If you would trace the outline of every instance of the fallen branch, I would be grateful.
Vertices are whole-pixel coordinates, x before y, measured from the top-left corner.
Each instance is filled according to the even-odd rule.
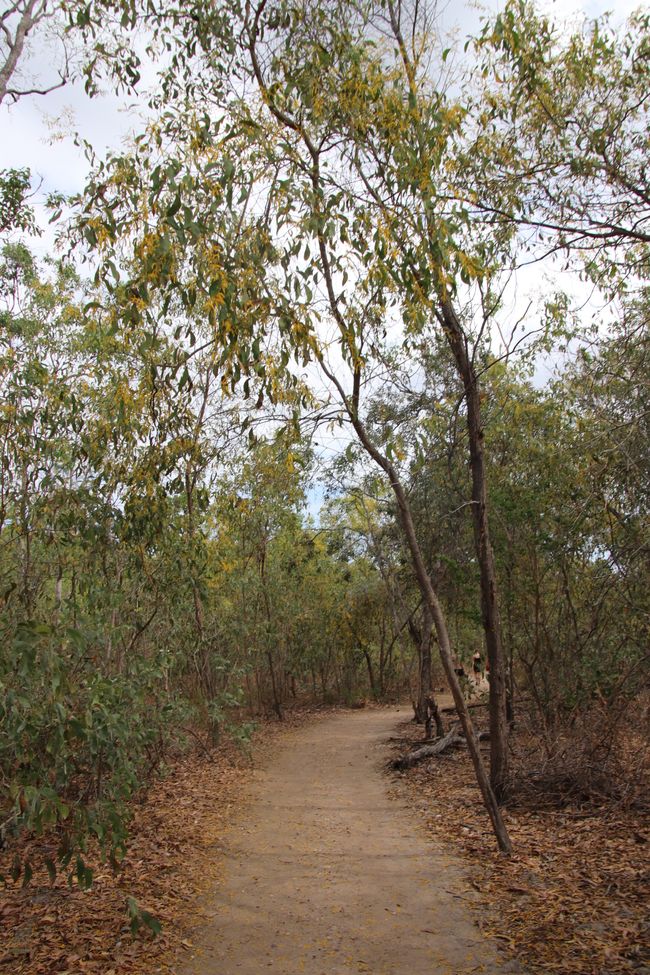
[[[464,736],[458,734],[456,730],[452,729],[444,737],[440,739],[434,744],[421,747],[407,755],[396,759],[391,764],[391,768],[402,770],[410,767],[427,758],[442,754],[446,750],[466,743]]]

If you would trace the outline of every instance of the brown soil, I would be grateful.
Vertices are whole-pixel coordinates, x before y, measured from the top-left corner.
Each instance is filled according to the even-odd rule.
[[[408,716],[405,708],[340,713],[290,732],[262,771],[256,772],[249,801],[239,822],[230,826],[215,853],[223,865],[222,876],[203,902],[205,920],[192,937],[198,948],[179,970],[184,975],[258,975],[266,970],[280,975],[357,975],[365,972],[374,975],[456,975],[513,971],[500,962],[494,948],[471,919],[471,903],[477,896],[453,853],[429,840],[404,802],[390,798],[382,768],[387,756],[386,741],[397,724]]]

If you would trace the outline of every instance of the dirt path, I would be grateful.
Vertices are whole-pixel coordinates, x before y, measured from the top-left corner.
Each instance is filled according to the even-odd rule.
[[[359,975],[458,975],[503,972],[490,945],[470,919],[468,908],[473,893],[454,857],[432,846],[405,807],[387,795],[387,783],[380,770],[388,735],[409,712],[393,710],[341,713],[291,733],[268,767],[259,773],[245,817],[227,833],[223,849],[223,881],[205,905],[209,921],[195,940],[201,947],[182,971],[184,975]]]

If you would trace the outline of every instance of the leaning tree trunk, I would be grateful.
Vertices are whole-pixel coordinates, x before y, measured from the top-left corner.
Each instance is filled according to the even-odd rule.
[[[507,724],[505,718],[505,686],[501,648],[494,563],[489,534],[479,395],[477,380],[468,352],[464,332],[443,284],[437,294],[438,316],[454,355],[466,390],[471,455],[472,493],[477,554],[480,566],[483,619],[490,670],[491,796],[501,797],[506,786],[508,753],[507,742]],[[415,117],[419,116],[419,98],[417,71],[402,33],[400,19],[400,5],[388,0],[387,9],[392,32],[400,51]],[[437,247],[431,250],[432,263],[442,272],[440,279],[445,281],[449,269],[441,265]],[[429,225],[429,242],[438,242],[438,231],[435,226]],[[424,132],[418,125],[417,132],[420,148],[424,151]],[[452,689],[457,682],[450,657],[449,666],[452,676],[449,684]],[[425,223],[430,224],[431,208],[424,207]],[[447,673],[446,652],[441,644],[440,652]],[[425,191],[424,202],[432,202]],[[439,638],[438,623],[434,611],[434,619]],[[427,584],[422,580],[423,594]],[[427,573],[428,585],[432,587]]]
[[[479,380],[469,353],[465,334],[451,302],[447,299],[441,302],[442,318],[447,338],[463,383],[466,401],[472,487],[472,510],[475,544],[480,573],[482,617],[489,665],[490,737],[490,779],[492,788],[499,802],[505,797],[508,781],[508,727],[506,707],[506,676],[503,656],[498,601],[498,590],[493,550],[490,537],[484,447],[484,436],[481,413]]]
[[[481,758],[479,743],[464,696],[454,669],[453,653],[444,615],[426,568],[418,543],[409,503],[401,483],[397,478],[391,464],[391,484],[397,498],[401,521],[412,557],[417,579],[422,595],[431,611],[438,639],[442,663],[467,742],[474,767],[476,776],[500,849],[504,852],[511,852],[511,843],[494,793]]]
[[[484,766],[476,732],[454,668],[453,652],[444,614],[429,574],[418,542],[408,496],[394,466],[372,441],[359,415],[360,365],[355,365],[352,396],[347,395],[339,379],[327,365],[321,355],[318,360],[320,368],[339,393],[349,418],[363,448],[387,476],[397,503],[399,522],[403,531],[422,598],[432,616],[438,641],[440,657],[466,739],[477,781],[501,852],[512,852],[512,847],[499,805]],[[336,299],[331,268],[325,239],[321,230],[318,239],[325,280],[330,302],[330,308],[342,334],[346,335],[346,324]],[[313,156],[315,189],[318,189],[318,154]]]
[[[511,843],[496,799],[483,763],[478,740],[454,667],[453,655],[444,615],[418,543],[408,498],[394,466],[372,441],[359,415],[359,399],[361,376],[361,356],[353,354],[354,368],[352,395],[348,395],[337,376],[329,367],[321,354],[316,354],[320,368],[340,394],[342,402],[360,442],[368,454],[387,475],[397,502],[400,523],[402,527],[421,595],[432,616],[438,641],[440,656],[466,738],[476,777],[500,850],[511,853]],[[323,196],[320,167],[320,148],[312,141],[303,125],[275,103],[273,95],[266,85],[256,49],[262,7],[258,7],[257,13],[249,27],[249,49],[254,74],[269,110],[280,124],[298,134],[308,154],[308,162],[313,192],[313,213],[316,218],[318,247],[330,311],[346,343],[350,346],[350,329],[336,294],[328,241],[324,232],[325,221],[320,202]]]
[[[463,730],[479,787],[501,851],[507,853],[512,851],[510,839],[494,792],[482,760],[478,738],[454,666],[453,652],[444,614],[425,563],[418,541],[409,500],[395,467],[372,442],[358,413],[359,372],[355,372],[355,393],[351,400],[343,396],[351,422],[365,450],[387,475],[397,502],[399,522],[403,530],[418,585],[424,602],[432,617],[439,646],[441,660]],[[342,391],[342,386],[321,360],[320,365],[327,376]]]

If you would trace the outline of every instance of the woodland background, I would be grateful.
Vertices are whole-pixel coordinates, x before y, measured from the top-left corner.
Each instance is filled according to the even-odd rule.
[[[99,158],[87,144],[90,174],[83,194],[50,194],[47,207],[59,244],[46,259],[33,256],[35,178],[26,167],[0,173],[0,456],[0,809],[4,843],[45,833],[42,864],[16,854],[7,882],[28,883],[34,870],[65,871],[84,888],[93,882],[86,852],[97,845],[116,869],[126,853],[131,799],[177,755],[230,737],[246,742],[258,717],[308,703],[348,705],[411,698],[419,721],[432,719],[434,687],[451,687],[471,751],[470,685],[456,674],[479,649],[490,668],[490,778],[474,764],[501,848],[510,845],[499,809],[524,789],[641,808],[647,765],[649,415],[648,313],[650,17],[642,10],[622,25],[603,19],[556,26],[530,3],[510,2],[463,45],[444,41],[433,8],[390,0],[193,4],[19,0],[2,13],[0,102],[17,104],[30,87],[27,39],[45,30],[63,52],[60,82],[83,77],[89,99],[103,88],[140,97],[143,130],[126,147]],[[148,92],[139,83],[144,62],[159,72]],[[507,743],[513,733],[527,736],[526,756]]]

